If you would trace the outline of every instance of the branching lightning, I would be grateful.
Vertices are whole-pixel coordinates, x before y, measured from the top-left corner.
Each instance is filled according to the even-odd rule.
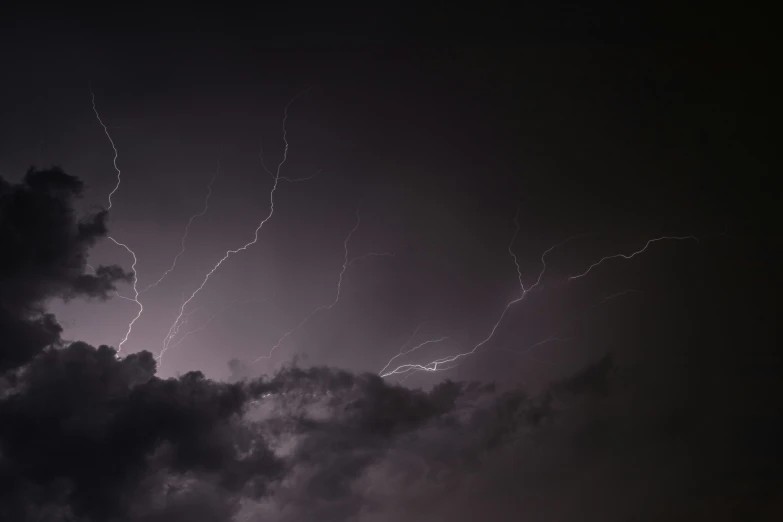
[[[402,350],[389,361],[379,373],[381,377],[387,377],[393,375],[407,373],[444,371],[448,368],[443,366],[454,362],[461,358],[472,354],[491,340],[511,307],[524,299],[526,295],[540,284],[547,267],[546,262],[546,257],[551,251],[567,242],[580,236],[572,236],[546,250],[541,257],[542,268],[535,282],[527,288],[524,286],[521,268],[518,259],[513,250],[513,245],[520,229],[518,220],[519,210],[518,208],[514,220],[516,228],[507,250],[513,259],[517,272],[517,278],[520,289],[519,296],[507,303],[497,320],[486,337],[468,351],[440,358],[423,365],[412,363],[401,365],[392,370],[388,370],[391,363],[400,356],[411,352]],[[604,257],[594,263],[583,272],[577,275],[569,277],[568,281],[584,277],[603,262],[611,259],[620,258],[628,260],[644,252],[652,243],[664,240],[681,240],[690,239],[698,241],[695,236],[665,236],[651,239],[639,250],[630,254],[618,254]],[[528,353],[534,348],[550,342],[571,340],[573,338],[562,338],[554,334],[527,348],[523,352]],[[589,309],[597,307],[609,300],[627,293],[631,290],[610,295]]]
[[[174,258],[171,266],[160,277],[157,281],[142,289],[140,293],[143,293],[159,285],[164,280],[167,275],[173,271],[180,256],[184,254],[185,250],[185,243],[188,236],[190,227],[195,219],[205,215],[209,208],[209,200],[212,194],[212,189],[214,182],[220,171],[220,159],[218,159],[216,170],[209,182],[206,195],[204,201],[203,209],[201,211],[190,216],[180,241],[181,249]]]
[[[257,362],[263,359],[270,359],[273,353],[286,339],[299,330],[314,316],[319,312],[326,310],[330,310],[338,304],[342,289],[343,278],[346,272],[347,268],[357,261],[370,257],[385,256],[393,256],[393,253],[377,253],[373,252],[364,254],[353,258],[349,258],[349,252],[348,243],[353,235],[359,227],[361,222],[358,208],[355,213],[356,217],[356,223],[344,240],[344,261],[338,277],[336,292],[334,300],[329,305],[322,305],[316,308],[307,315],[295,326],[281,337],[278,340],[270,349],[268,353],[257,358],[252,362]]]
[[[136,303],[139,309],[137,315],[133,318],[129,324],[125,335],[117,348],[117,356],[119,356],[123,346],[127,341],[131,333],[134,323],[139,319],[143,312],[143,306],[139,299],[139,292],[137,288],[138,280],[138,275],[136,269],[137,257],[134,251],[128,246],[109,236],[108,238],[117,245],[122,247],[132,255],[133,261],[131,268],[133,272],[133,284],[134,298],[123,296],[116,292],[114,294],[123,299]],[[107,127],[102,120],[97,109],[94,92],[90,89],[93,111],[96,117],[111,145],[114,152],[113,165],[117,173],[117,182],[115,186],[108,196],[108,210],[112,209],[112,195],[119,189],[121,181],[121,171],[117,165],[118,151],[116,146],[109,132]],[[88,265],[94,273],[95,269]]]
[[[162,343],[162,349],[157,358],[160,363],[164,354],[170,347],[172,341],[178,330],[178,326],[185,312],[187,305],[194,299],[207,283],[212,275],[218,270],[223,263],[232,256],[247,249],[258,241],[260,231],[263,227],[272,217],[274,213],[274,195],[278,187],[281,178],[280,172],[288,157],[289,143],[287,139],[287,129],[286,124],[288,116],[288,110],[290,106],[301,94],[295,97],[285,106],[282,127],[282,137],[284,144],[283,156],[273,176],[273,185],[269,193],[269,199],[270,205],[268,215],[260,221],[255,230],[253,239],[237,249],[227,250],[225,254],[204,277],[201,283],[182,304],[178,314]]]
[[[520,266],[512,248],[519,230],[518,215],[518,210],[514,220],[516,228],[510,244],[508,250],[516,266],[520,291],[519,296],[506,304],[499,317],[491,329],[489,334],[482,341],[475,345],[468,351],[440,358],[423,365],[417,364],[406,364],[399,366],[392,370],[386,371],[390,363],[401,354],[395,355],[379,374],[383,377],[415,371],[424,371],[431,372],[444,371],[454,366],[443,367],[461,358],[472,354],[492,339],[508,311],[511,307],[525,298],[527,294],[539,285],[547,268],[546,261],[546,256],[554,250],[567,242],[580,236],[572,236],[552,246],[543,253],[541,257],[542,268],[538,275],[536,282],[526,289],[523,283]]]
[[[699,241],[695,236],[664,236],[648,240],[644,247],[639,250],[627,255],[625,254],[617,254],[609,256],[606,256],[589,266],[587,270],[577,275],[571,276],[567,279],[570,281],[583,277],[605,261],[617,258],[628,260],[646,251],[652,243],[664,240],[692,240]]]
[[[383,374],[393,361],[402,356],[407,355],[426,345],[438,343],[449,339],[445,336],[437,339],[430,339],[420,343],[409,350],[405,351],[405,349],[411,342],[418,332],[422,325],[423,324],[419,324],[410,337],[400,348],[399,353],[390,359],[380,371],[379,374]]]
[[[519,293],[505,304],[486,336],[470,349],[435,359],[425,364],[408,363],[393,367],[397,360],[427,346],[447,341],[447,336],[428,339],[412,345],[422,325],[418,325],[411,336],[378,373],[382,377],[405,374],[403,381],[415,373],[444,371],[456,367],[462,358],[473,354],[492,340],[512,307],[521,301],[532,291],[540,285],[547,270],[546,257],[555,249],[580,236],[571,236],[545,250],[540,257],[541,268],[533,282],[526,288],[519,259],[514,251],[514,244],[520,232],[519,206],[513,220],[515,229],[507,248],[515,266]],[[232,301],[213,313],[198,327],[185,331],[184,327],[199,308],[188,310],[188,307],[207,284],[214,273],[230,258],[257,243],[262,229],[273,217],[275,209],[275,194],[281,181],[296,182],[311,180],[320,174],[320,170],[309,176],[298,178],[290,178],[280,174],[288,159],[289,147],[287,124],[289,107],[304,93],[299,93],[284,106],[282,125],[282,138],[284,145],[282,158],[273,171],[267,168],[261,151],[261,166],[274,179],[269,194],[269,212],[258,222],[251,240],[236,249],[229,249],[203,277],[200,283],[189,295],[185,294],[176,312],[176,316],[162,342],[162,348],[156,358],[160,362],[167,351],[180,345],[190,336],[204,329],[230,306],[241,302]],[[161,284],[176,268],[179,258],[184,255],[190,228],[194,221],[207,213],[214,183],[220,171],[220,158],[216,169],[210,180],[201,210],[190,216],[180,239],[180,250],[174,257],[170,267],[154,283],[138,290],[137,255],[128,245],[108,236],[110,240],[127,251],[133,258],[132,298],[115,293],[121,299],[135,303],[139,309],[136,316],[129,322],[126,333],[117,346],[118,357],[131,334],[134,326],[145,310],[138,296]],[[254,362],[271,358],[275,350],[306,325],[319,312],[331,310],[339,303],[346,271],[355,263],[370,257],[395,255],[387,252],[369,252],[353,258],[349,257],[349,243],[361,224],[360,213],[356,209],[356,222],[345,238],[343,262],[337,278],[334,299],[329,303],[317,307],[278,339],[265,355],[259,356]],[[584,277],[605,262],[618,258],[629,260],[643,253],[654,243],[666,240],[700,240],[694,236],[663,236],[647,240],[642,248],[629,254],[616,254],[602,257],[581,273],[566,278],[569,282]],[[113,209],[112,197],[120,188],[122,172],[118,166],[118,149],[109,131],[110,127],[103,122],[98,111],[94,92],[90,89],[93,111],[114,151],[112,163],[116,172],[116,183],[108,196],[108,210]],[[534,349],[547,343],[571,341],[576,337],[564,337],[565,329],[521,350],[507,350],[528,354]],[[608,301],[632,291],[628,290],[611,295],[589,308],[586,313]],[[260,299],[251,299],[240,303],[246,304]],[[87,264],[94,274],[96,269]]]

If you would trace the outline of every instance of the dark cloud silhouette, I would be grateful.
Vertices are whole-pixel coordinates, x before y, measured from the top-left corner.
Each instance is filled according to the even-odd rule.
[[[46,347],[57,342],[61,330],[53,316],[45,313],[43,306],[46,299],[56,297],[67,299],[78,297],[92,297],[105,299],[115,288],[115,283],[129,280],[132,276],[116,266],[98,268],[94,275],[85,274],[87,250],[106,234],[106,210],[78,219],[72,205],[73,201],[82,195],[83,185],[81,181],[57,168],[46,170],[30,169],[20,184],[11,184],[0,178],[0,327],[3,334],[0,344],[0,372],[25,363]]]

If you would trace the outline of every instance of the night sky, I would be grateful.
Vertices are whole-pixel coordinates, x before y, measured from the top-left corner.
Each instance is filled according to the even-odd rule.
[[[780,190],[773,180],[773,122],[778,120],[768,19],[762,12],[669,8],[602,12],[578,8],[457,8],[445,5],[318,10],[278,6],[249,11],[149,10],[128,6],[83,13],[13,9],[0,23],[0,439],[0,521],[470,521],[779,520],[783,513],[780,391],[781,357],[777,343]]]

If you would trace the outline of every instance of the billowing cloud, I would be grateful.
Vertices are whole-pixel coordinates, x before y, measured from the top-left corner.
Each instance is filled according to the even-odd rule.
[[[46,347],[58,341],[61,329],[52,315],[46,313],[43,307],[46,298],[58,297],[68,299],[77,297],[106,298],[115,288],[115,283],[129,280],[132,276],[116,266],[98,267],[94,275],[85,274],[87,250],[107,233],[105,211],[78,218],[73,208],[73,201],[82,195],[83,183],[77,178],[67,174],[57,167],[46,170],[30,170],[20,184],[11,184],[0,178],[0,330],[3,334],[0,343],[0,372],[25,363]]]

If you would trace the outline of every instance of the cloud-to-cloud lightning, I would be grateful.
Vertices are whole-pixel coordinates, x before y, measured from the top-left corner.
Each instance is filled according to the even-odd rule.
[[[252,362],[257,362],[263,359],[267,359],[271,358],[272,354],[286,339],[299,330],[314,316],[321,311],[330,310],[338,304],[341,293],[343,280],[347,268],[356,262],[370,257],[385,256],[393,256],[393,253],[387,253],[383,252],[379,253],[371,252],[349,259],[349,251],[348,244],[353,235],[359,228],[361,221],[358,208],[355,213],[356,219],[356,223],[344,240],[344,261],[338,277],[335,298],[329,305],[322,305],[316,308],[312,311],[294,327],[283,335],[270,349],[268,353],[257,358]]]
[[[646,251],[651,244],[659,241],[668,240],[692,240],[699,241],[695,236],[664,236],[648,240],[644,247],[630,254],[617,254],[604,257],[591,265],[582,273],[569,277],[569,281],[577,279],[587,275],[595,268],[604,262],[608,260],[619,258],[629,260],[638,255]]]
[[[390,363],[400,356],[411,352],[400,352],[391,359],[380,373],[381,377],[386,377],[397,374],[422,371],[433,372],[446,370],[443,365],[453,362],[461,358],[472,354],[479,348],[491,340],[504,318],[509,309],[515,304],[521,301],[532,290],[539,285],[546,270],[546,257],[551,251],[567,242],[580,236],[572,236],[546,250],[541,256],[542,268],[535,282],[526,289],[523,283],[521,270],[516,256],[513,251],[513,245],[519,231],[518,210],[514,220],[516,229],[508,248],[509,253],[514,261],[520,288],[520,295],[505,306],[498,319],[494,324],[488,336],[468,351],[440,358],[423,365],[414,363],[401,365],[392,370],[388,370]],[[695,236],[664,236],[648,240],[644,247],[630,254],[618,254],[604,257],[591,265],[583,272],[567,279],[571,281],[585,276],[602,263],[611,259],[620,258],[628,260],[644,252],[652,243],[664,240],[683,240],[690,239],[698,241]],[[552,335],[522,351],[527,352],[536,347],[549,342],[571,340]],[[591,309],[602,304],[611,299],[625,294],[630,291],[623,291],[605,298]]]
[[[212,194],[212,189],[214,182],[220,171],[220,159],[218,159],[217,166],[215,171],[207,187],[207,193],[204,200],[204,204],[202,210],[190,216],[183,234],[180,239],[180,250],[173,259],[172,264],[160,277],[157,281],[147,286],[140,291],[143,293],[159,285],[164,280],[166,276],[174,270],[179,257],[183,255],[185,251],[185,245],[189,232],[190,227],[195,219],[205,215],[209,208],[209,200]]]
[[[514,221],[516,226],[515,232],[509,245],[508,250],[514,261],[517,271],[520,293],[518,297],[508,302],[486,337],[467,351],[437,359],[426,364],[405,364],[388,371],[388,363],[380,373],[381,378],[397,374],[407,373],[413,371],[425,371],[430,372],[443,371],[452,367],[443,367],[463,357],[470,355],[491,340],[511,307],[525,298],[527,294],[539,285],[546,270],[546,256],[554,250],[567,242],[580,236],[572,236],[548,248],[541,256],[542,268],[535,282],[526,289],[523,283],[520,266],[512,247],[520,228],[516,214]],[[397,353],[389,363],[401,355]]]
[[[156,358],[161,362],[163,356],[168,349],[178,329],[179,324],[185,314],[185,310],[188,304],[194,299],[207,283],[212,275],[217,271],[224,262],[232,256],[247,249],[258,241],[260,231],[263,227],[272,217],[274,213],[274,196],[281,179],[280,172],[288,157],[289,143],[287,137],[287,129],[286,124],[288,116],[288,110],[290,106],[301,94],[293,98],[284,108],[284,114],[282,124],[282,137],[284,144],[283,156],[273,176],[273,184],[269,194],[269,199],[270,205],[268,214],[259,222],[254,232],[253,239],[242,246],[236,249],[227,250],[223,256],[204,277],[201,283],[191,294],[189,298],[184,301],[175,320],[163,341],[161,351]]]
[[[422,342],[416,345],[409,350],[404,350],[412,341],[418,332],[422,325],[423,324],[419,324],[407,341],[400,347],[399,353],[390,359],[380,371],[379,374],[383,374],[393,361],[402,356],[407,355],[415,351],[424,346],[441,342],[447,340],[447,336],[442,337],[435,339],[430,339]]]

